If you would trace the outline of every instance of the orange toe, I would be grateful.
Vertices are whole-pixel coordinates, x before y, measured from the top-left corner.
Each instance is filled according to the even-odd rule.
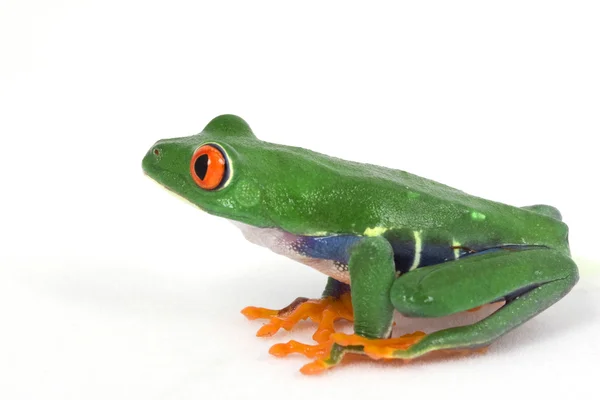
[[[266,319],[271,318],[277,315],[278,311],[279,310],[275,310],[264,308],[250,306],[245,308],[240,312],[250,320],[261,319]]]
[[[269,353],[278,357],[284,357],[290,354],[295,353],[302,354],[309,358],[321,358],[327,356],[332,347],[333,342],[321,343],[313,345],[304,344],[293,340],[286,343],[275,344],[270,348]]]
[[[325,371],[329,368],[329,365],[322,360],[316,360],[303,366],[300,370],[301,373],[307,375],[313,375],[321,373]]]

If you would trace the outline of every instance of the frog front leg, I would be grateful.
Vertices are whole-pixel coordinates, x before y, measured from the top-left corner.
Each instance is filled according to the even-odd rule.
[[[257,333],[258,337],[272,336],[280,329],[291,330],[300,320],[309,319],[319,324],[312,338],[319,343],[324,342],[334,333],[334,321],[341,319],[353,321],[353,313],[349,286],[330,277],[320,299],[311,299],[300,296],[287,306],[279,310],[256,307],[246,307],[241,311],[249,320],[260,319],[269,319],[268,323],[262,326]],[[277,354],[282,345],[275,345],[272,349],[272,353]],[[294,347],[296,342],[292,341],[286,344],[287,347]]]
[[[390,244],[384,237],[365,237],[352,246],[349,250],[349,260],[348,264],[351,284],[352,302],[354,313],[354,335],[334,334],[329,341],[315,346],[307,345],[295,345],[291,350],[309,355],[316,355],[319,359],[303,367],[300,371],[310,374],[320,372],[337,364],[347,352],[363,353],[363,346],[350,343],[338,343],[337,339],[342,337],[370,341],[374,344],[382,342],[387,344],[389,340],[407,345],[415,343],[420,338],[420,334],[393,339],[388,339],[392,333],[394,307],[390,297],[390,293],[396,278],[396,272],[393,249]]]
[[[436,350],[448,350],[478,348],[489,344],[504,334],[522,324],[559,300],[574,286],[578,279],[577,267],[567,254],[546,248],[519,250],[502,250],[468,257],[412,271],[398,278],[391,287],[389,297],[395,309],[406,316],[423,317],[439,317],[460,312],[501,299],[505,300],[505,305],[486,318],[471,325],[446,329],[426,335],[419,333],[402,338],[373,340],[359,330],[357,335],[332,334],[332,347],[328,355],[304,367],[302,372],[317,373],[336,365],[347,352],[366,354],[373,358],[390,358],[411,359]],[[379,318],[371,317],[370,322],[380,326]],[[387,309],[382,299],[371,297]],[[371,336],[377,331],[368,331]],[[358,282],[352,281],[353,286]]]
[[[350,288],[354,324],[355,337],[376,339],[389,337],[392,329],[394,309],[389,296],[390,291],[396,276],[393,250],[389,242],[382,237],[366,237],[359,240],[348,249],[348,265],[351,284]],[[321,359],[329,354],[332,359],[328,365],[332,365],[338,362],[345,352],[344,348],[332,342],[331,337],[339,334],[334,333],[327,336],[327,340],[317,340],[318,344],[314,345],[303,344],[295,341],[275,345],[270,349],[271,354],[278,356],[285,356],[291,353],[300,353],[312,358],[320,358],[316,363],[317,369],[323,369],[321,365]],[[311,373],[313,367],[309,365],[302,369],[303,373]]]

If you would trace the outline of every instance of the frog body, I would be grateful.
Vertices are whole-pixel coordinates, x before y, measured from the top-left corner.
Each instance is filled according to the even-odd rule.
[[[408,349],[395,349],[389,358],[411,358],[439,349],[474,347],[487,343],[530,318],[566,294],[578,279],[577,268],[570,258],[567,227],[556,208],[544,205],[515,207],[469,195],[451,187],[398,170],[343,160],[300,148],[264,142],[257,139],[244,120],[232,115],[223,115],[212,120],[199,135],[158,141],[148,152],[143,161],[143,170],[152,178],[209,213],[232,220],[250,241],[313,267],[329,276],[327,295],[351,292],[356,335],[360,340],[387,338],[391,331],[393,310],[415,316],[439,316],[458,312],[502,299],[507,305],[483,321],[494,326],[487,335],[475,334],[481,326],[459,333],[451,329],[428,335]],[[346,351],[364,352],[365,346],[334,344],[329,358],[320,361],[322,366],[334,366]],[[519,317],[513,315],[520,298],[543,296],[536,306],[522,307]]]

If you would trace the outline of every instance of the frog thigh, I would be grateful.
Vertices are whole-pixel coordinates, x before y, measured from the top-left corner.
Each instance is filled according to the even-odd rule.
[[[400,313],[411,316],[436,317],[463,311],[501,299],[505,299],[507,303],[491,315],[475,324],[434,332],[406,351],[399,351],[395,356],[405,358],[412,358],[433,350],[482,346],[487,344],[533,317],[560,299],[574,286],[578,279],[577,267],[567,254],[549,249],[536,249],[517,251],[501,251],[473,256],[413,271],[396,279],[391,291],[391,300],[394,306]]]

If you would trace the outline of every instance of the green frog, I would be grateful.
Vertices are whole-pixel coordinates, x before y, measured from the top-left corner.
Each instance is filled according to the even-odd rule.
[[[258,139],[245,121],[235,115],[222,115],[212,120],[201,133],[192,136],[160,140],[151,147],[142,161],[144,173],[208,213],[234,221],[249,240],[319,270],[328,277],[322,299],[298,298],[282,310],[248,307],[242,311],[249,319],[266,318],[270,321],[259,330],[258,336],[270,336],[280,328],[291,329],[300,320],[310,318],[319,324],[313,337],[317,344],[307,345],[293,341],[273,346],[270,353],[281,356],[297,351],[315,359],[300,370],[306,374],[318,373],[335,366],[348,353],[360,353],[376,359],[412,359],[437,350],[480,349],[530,319],[562,298],[578,282],[578,270],[570,255],[567,226],[556,208],[545,205],[516,207],[476,197],[439,183],[398,170],[343,160],[304,149],[265,142]],[[428,334],[417,333],[391,338],[394,310],[409,317],[442,317],[496,302],[504,302],[499,309],[480,321],[466,326],[448,328]],[[340,318],[353,322],[354,334],[336,333],[332,323]]]

